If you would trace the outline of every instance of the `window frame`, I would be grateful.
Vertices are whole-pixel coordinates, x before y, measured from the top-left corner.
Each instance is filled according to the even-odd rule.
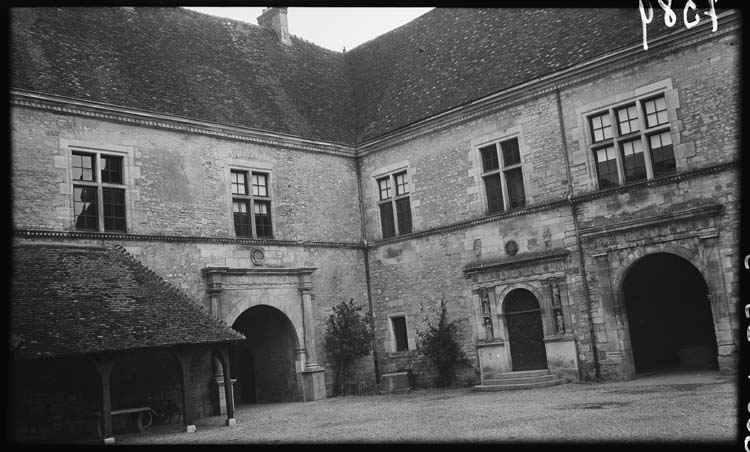
[[[672,129],[673,123],[677,120],[670,106],[670,100],[666,90],[662,90],[630,98],[586,113],[586,132],[588,144],[587,151],[593,162],[594,181],[598,190],[620,187],[674,174],[677,170],[677,156],[674,149],[675,141]],[[625,146],[634,141],[639,141],[645,168],[646,176],[638,178],[628,177],[626,165]],[[617,180],[615,184],[603,186],[600,174],[600,163],[598,159],[598,150],[614,147],[617,172]],[[653,155],[652,151],[670,146],[672,154],[673,168],[655,176]],[[649,127],[647,123],[647,115],[646,104],[651,101],[655,104],[659,98],[664,99],[665,109],[656,111],[651,114],[666,112],[667,117],[666,122]],[[609,115],[611,125],[612,137],[596,141],[593,119],[604,115]],[[620,119],[620,111],[634,107],[638,129],[622,134],[622,123]],[[653,149],[651,145],[651,137],[665,132],[670,134],[671,144]],[[628,125],[631,126],[633,119],[628,115]]]
[[[274,239],[274,225],[272,208],[273,204],[273,198],[271,192],[271,171],[266,169],[260,169],[231,166],[229,170],[230,209],[235,237],[240,238],[265,239]],[[248,218],[249,234],[245,234],[238,230],[238,225],[235,208],[235,203],[244,203],[246,207],[244,213]],[[268,235],[262,235],[258,233],[258,220],[256,216],[257,207],[265,205],[267,210],[268,226],[267,224]],[[245,193],[235,193],[235,188],[238,184],[235,181],[235,174],[242,175],[244,180],[243,185]],[[255,176],[265,176],[265,185],[255,184]],[[266,196],[254,193],[256,187],[264,187]]]
[[[513,134],[474,145],[479,156],[479,174],[484,186],[483,195],[485,199],[485,208],[488,215],[522,209],[526,208],[528,204],[527,185],[525,175],[522,143],[520,138],[520,134]],[[508,174],[516,171],[520,171],[521,187],[523,191],[523,205],[512,207],[511,190],[508,183]],[[490,197],[487,190],[487,180],[491,178],[495,178],[499,176],[499,182],[501,194],[500,199],[500,209],[492,209],[490,203]],[[505,154],[502,144],[515,141],[518,153],[518,162],[510,165],[506,164]],[[494,157],[499,167],[485,170],[484,150],[494,146]]]
[[[393,340],[393,348],[394,352],[400,352],[409,351],[408,330],[407,323],[405,314],[390,317]],[[399,347],[403,344],[403,348]]]
[[[384,239],[395,237],[413,232],[414,228],[411,199],[413,192],[410,188],[412,184],[410,172],[407,168],[402,167],[397,169],[389,171],[373,176],[375,183],[376,204],[380,221],[381,237]],[[385,228],[383,210],[388,208],[393,234],[386,234],[391,230]],[[406,203],[408,206],[407,215],[404,215],[404,209],[402,206]],[[400,187],[405,187],[406,191],[400,192]],[[399,184],[399,177],[402,177],[403,184]]]
[[[71,193],[72,201],[71,205],[73,230],[83,232],[114,233],[127,233],[129,229],[129,213],[128,164],[128,152],[97,148],[67,145],[70,151],[69,156],[70,185],[72,189]],[[77,223],[79,217],[76,206],[76,189],[94,189],[96,194],[96,228],[78,228]],[[74,170],[73,159],[77,155],[92,157],[92,172],[93,180],[74,179]],[[107,158],[113,158],[119,160],[120,183],[103,181],[102,173],[104,169],[101,161]],[[122,202],[118,203],[122,210],[122,217],[106,216],[104,191],[114,193],[122,193]],[[122,228],[107,228],[107,221],[110,217],[122,222]]]
[[[387,352],[390,354],[403,354],[416,350],[416,341],[410,328],[410,315],[405,312],[395,312],[387,315],[387,330],[388,330],[385,347]],[[403,338],[405,342],[406,348],[399,350],[397,336],[395,320],[393,319],[403,318]]]

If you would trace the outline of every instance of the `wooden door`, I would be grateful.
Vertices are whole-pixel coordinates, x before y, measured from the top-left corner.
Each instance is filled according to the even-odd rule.
[[[508,299],[505,303],[505,311],[508,330],[509,344],[513,371],[547,369],[546,349],[543,339],[543,330],[541,314],[538,301],[529,291],[522,289],[516,289],[508,295]]]

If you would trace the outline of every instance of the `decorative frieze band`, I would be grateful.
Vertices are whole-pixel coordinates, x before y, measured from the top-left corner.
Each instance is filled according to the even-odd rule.
[[[587,239],[639,229],[693,220],[697,220],[703,218],[707,219],[719,215],[722,210],[722,205],[710,205],[666,213],[645,218],[626,221],[619,221],[615,224],[581,229],[580,234],[582,238]],[[709,227],[712,225],[706,224],[705,227]]]

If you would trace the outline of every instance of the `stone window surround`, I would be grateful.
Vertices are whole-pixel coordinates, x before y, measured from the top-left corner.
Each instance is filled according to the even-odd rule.
[[[579,145],[578,152],[583,152],[588,178],[587,187],[598,192],[599,187],[595,156],[592,149],[597,147],[591,135],[590,118],[605,111],[613,110],[635,103],[642,121],[646,121],[643,114],[641,102],[657,96],[663,93],[666,103],[676,169],[677,172],[686,168],[685,144],[681,142],[680,135],[682,124],[677,115],[677,110],[680,106],[677,90],[673,88],[671,78],[663,80],[583,105],[575,109],[575,113],[577,120],[577,127],[572,130],[573,141],[578,141]],[[619,179],[623,180],[623,173],[621,153],[619,142],[615,142],[615,151],[617,160]],[[648,144],[644,143],[644,159],[651,159]],[[654,179],[650,169],[651,163],[646,163],[648,170],[647,180]],[[618,127],[616,116],[612,125],[613,130]],[[646,136],[645,129],[641,128],[640,136]],[[628,185],[627,181],[618,185],[623,186]]]
[[[229,202],[228,205],[228,218],[230,219],[231,229],[236,235],[234,224],[233,199],[231,171],[240,171],[247,172],[248,176],[247,180],[248,186],[248,190],[252,193],[252,180],[251,176],[252,172],[266,173],[267,177],[266,181],[267,185],[268,198],[266,199],[270,202],[271,232],[271,237],[275,237],[276,233],[276,222],[274,197],[273,170],[273,165],[267,162],[253,161],[230,159],[225,169],[225,179],[227,182],[227,189]],[[252,238],[256,238],[256,231],[251,229]],[[250,214],[254,216],[254,211]],[[252,224],[254,225],[254,219]]]
[[[378,180],[387,176],[391,177],[392,182],[391,187],[391,202],[393,202],[396,188],[394,175],[398,173],[405,172],[405,179],[409,188],[408,197],[410,201],[412,228],[410,232],[414,232],[417,226],[415,218],[414,210],[418,203],[414,198],[416,187],[413,181],[414,170],[410,167],[408,159],[385,166],[381,167],[372,172],[370,187],[370,196],[373,201],[372,205],[374,212],[373,218],[376,218],[377,230],[379,233],[379,238],[383,238],[382,223],[380,217],[379,204],[380,206],[380,189]],[[394,228],[396,229],[395,238],[403,234],[398,231],[398,221],[395,204],[393,205],[394,219]]]
[[[528,148],[524,139],[523,126],[515,126],[494,133],[475,138],[470,141],[470,151],[469,160],[470,164],[469,175],[475,182],[477,189],[471,193],[477,193],[478,203],[474,209],[481,210],[484,215],[490,215],[489,210],[489,206],[482,176],[484,173],[480,149],[484,146],[515,138],[518,140],[519,153],[520,159],[520,166],[513,166],[521,168],[525,197],[525,207],[530,206],[530,182],[529,178],[530,174],[529,162],[527,160]],[[510,211],[509,204],[510,206],[502,163],[500,170],[502,180],[501,184],[503,192],[504,213]],[[499,157],[502,161],[502,151],[498,151]]]
[[[125,191],[125,233],[132,232],[134,223],[133,217],[135,210],[135,202],[138,198],[138,191],[134,189],[136,180],[140,179],[140,170],[134,166],[134,148],[130,146],[115,145],[107,143],[69,139],[60,139],[60,150],[64,159],[65,181],[61,186],[60,193],[67,195],[68,200],[67,215],[62,219],[66,229],[75,231],[76,212],[74,211],[73,194],[72,158],[73,152],[83,152],[110,155],[122,158],[122,175],[123,181],[122,185]],[[106,232],[101,229],[95,232]]]
[[[413,322],[410,315],[404,312],[394,312],[387,315],[387,327],[386,338],[384,342],[385,351],[389,356],[394,355],[405,354],[416,350],[416,338],[415,331],[413,327]],[[404,317],[406,326],[408,350],[400,351],[396,351],[396,340],[392,319],[397,317]]]

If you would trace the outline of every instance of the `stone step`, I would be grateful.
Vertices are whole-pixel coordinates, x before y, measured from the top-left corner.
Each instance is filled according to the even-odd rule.
[[[565,380],[560,378],[549,381],[534,383],[510,384],[478,385],[473,387],[474,391],[486,392],[497,391],[520,390],[525,389],[535,389],[549,387],[564,384]]]
[[[546,375],[532,376],[528,377],[508,378],[497,378],[485,379],[483,383],[485,385],[494,385],[517,384],[529,384],[546,382],[555,380],[559,378],[557,375],[547,374]]]
[[[550,371],[547,369],[542,369],[538,370],[518,371],[499,373],[490,377],[493,379],[510,379],[530,377],[534,377],[546,375],[550,375]]]

